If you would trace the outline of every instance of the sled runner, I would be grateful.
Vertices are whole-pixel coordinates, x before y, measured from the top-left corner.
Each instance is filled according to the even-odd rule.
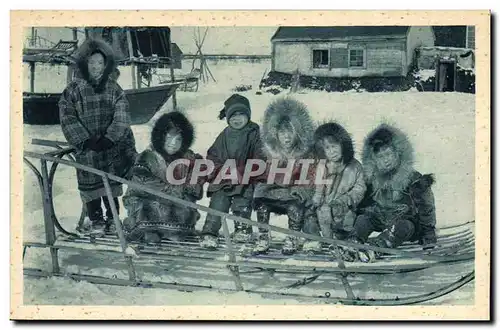
[[[42,192],[45,232],[45,241],[23,241],[24,275],[37,277],[64,276],[75,280],[103,284],[174,289],[183,291],[212,290],[233,292],[242,291],[266,296],[352,305],[400,305],[415,304],[439,298],[462,287],[474,279],[475,237],[467,224],[439,230],[437,243],[430,249],[425,249],[415,242],[407,243],[396,249],[390,249],[319,237],[238,217],[182,200],[92,168],[81,165],[72,160],[72,149],[57,141],[33,140],[33,144],[52,146],[58,150],[45,153],[24,152],[24,161],[36,174]],[[105,186],[110,196],[110,181],[117,181],[161,198],[196,209],[201,213],[210,213],[222,217],[223,234],[219,240],[219,247],[213,251],[200,248],[197,234],[180,241],[163,241],[158,244],[130,244],[126,241],[114,201],[109,198],[118,235],[106,235],[99,237],[77,234],[62,225],[55,214],[52,196],[52,185],[58,163],[94,173],[102,177]],[[231,239],[228,220],[251,224],[254,228],[261,227],[269,228],[273,240],[268,254],[252,255],[252,245],[236,243]],[[283,255],[280,250],[283,238],[287,235],[293,235],[302,240],[315,240],[323,243],[322,251],[312,255],[300,251],[293,255]],[[344,262],[339,256],[339,246],[375,251],[381,254],[379,259],[372,263]],[[42,248],[50,250],[51,260],[50,271],[27,266],[29,257],[28,248]],[[450,266],[460,264],[460,273],[449,272]],[[32,164],[32,159],[41,161],[40,171]],[[87,273],[81,273],[84,268],[90,269]],[[66,270],[59,266],[62,260]]]

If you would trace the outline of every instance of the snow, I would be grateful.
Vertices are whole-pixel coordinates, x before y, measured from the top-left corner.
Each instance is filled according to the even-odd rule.
[[[407,132],[416,152],[416,169],[423,173],[434,173],[437,181],[433,189],[436,201],[437,227],[445,227],[474,221],[475,99],[473,94],[451,93],[420,93],[415,91],[386,93],[330,93],[307,90],[293,96],[307,104],[315,121],[337,120],[352,134],[357,158],[361,151],[363,140],[367,133],[382,121],[394,124]],[[114,287],[73,281],[67,278],[36,279],[24,277],[24,304],[175,305],[206,304],[289,304],[304,303],[293,299],[273,299],[254,294],[240,293],[229,294],[211,291],[188,293],[174,290]],[[253,90],[239,93],[249,98],[252,106],[252,119],[260,124],[266,106],[277,97],[284,95],[287,91],[275,96],[269,93],[256,94],[259,82],[265,70],[269,70],[270,60],[254,62],[240,61],[209,61],[208,64],[218,82],[200,86],[199,92],[178,92],[177,97],[178,104],[194,123],[196,130],[196,138],[192,149],[201,154],[205,154],[210,145],[225,126],[225,122],[217,119],[218,112],[236,85],[253,84]],[[63,226],[71,230],[75,228],[79,216],[80,206],[74,169],[62,165],[57,170],[53,190],[55,210]],[[23,240],[28,241],[43,241],[45,237],[41,196],[37,180],[29,168],[24,167],[24,207]],[[79,254],[61,252],[61,266],[66,272],[86,273],[127,278],[126,268],[116,266],[123,263],[123,256],[114,261],[104,255],[90,251]],[[32,137],[64,141],[60,127],[24,125],[24,150],[43,152],[52,149],[31,144]],[[430,304],[474,304],[474,285],[473,283],[443,298],[431,301]],[[50,270],[50,256],[47,250],[28,249],[24,266]],[[171,108],[170,100],[150,123],[133,127],[139,152],[147,147],[152,124],[157,116]],[[367,295],[377,291],[378,281],[385,280],[402,287],[412,282],[412,275],[403,275],[399,278],[385,277],[366,283],[360,283],[356,288],[365,290]],[[435,269],[431,269],[423,275],[444,283],[464,272],[464,265],[440,267],[442,276],[434,276]],[[271,225],[286,227],[287,219],[283,216],[272,218]],[[39,90],[46,90],[53,86],[52,80],[43,80],[36,85]],[[144,274],[148,279],[175,280],[166,275]],[[126,88],[132,84],[127,80],[128,74],[122,72],[120,83]],[[193,283],[210,283],[210,279],[196,278]],[[199,204],[208,206],[209,199],[203,198]],[[204,213],[196,227],[202,229]],[[126,212],[122,207],[119,214]],[[44,73],[48,78],[51,73]]]

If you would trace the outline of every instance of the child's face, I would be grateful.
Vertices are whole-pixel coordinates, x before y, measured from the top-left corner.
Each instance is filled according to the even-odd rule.
[[[387,146],[381,148],[375,155],[376,166],[380,172],[385,173],[389,172],[395,169],[399,164],[399,157],[397,153],[391,147]]]
[[[182,136],[177,132],[168,132],[165,139],[164,150],[170,155],[177,153],[180,149],[182,145]]]
[[[295,138],[293,131],[292,131],[288,129],[282,129],[278,131],[278,139],[280,143],[285,149],[289,149],[293,146]]]
[[[232,115],[229,120],[229,124],[232,128],[237,129],[241,129],[246,126],[249,120],[247,116],[245,114],[237,113],[233,115]]]
[[[103,55],[99,53],[95,53],[89,57],[88,64],[88,68],[89,74],[91,78],[96,79],[100,77],[103,73],[105,65],[105,63]]]
[[[332,141],[328,139],[324,139],[322,143],[323,149],[326,157],[328,161],[337,162],[341,161],[342,157],[342,148],[340,144],[338,142]]]

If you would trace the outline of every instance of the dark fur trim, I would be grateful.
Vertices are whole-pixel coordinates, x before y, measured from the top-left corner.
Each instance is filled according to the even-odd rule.
[[[288,97],[280,98],[272,102],[267,108],[265,112],[261,132],[261,138],[263,142],[264,151],[269,158],[276,159],[300,158],[310,151],[314,141],[313,138],[315,127],[307,108],[303,103]],[[284,123],[290,124],[294,129],[298,136],[298,140],[296,145],[290,153],[281,148],[278,138],[278,126]]]
[[[112,47],[102,39],[89,38],[84,41],[80,47],[79,47],[75,56],[75,60],[81,77],[90,83],[90,78],[88,70],[88,60],[91,55],[97,51],[103,54],[105,58],[105,67],[102,78],[99,84],[96,88],[98,90],[103,90],[106,83],[107,83],[109,76],[113,73],[116,68],[116,64],[115,55]]]
[[[161,116],[155,123],[151,135],[151,143],[153,150],[159,153],[166,159],[174,159],[184,154],[191,146],[194,141],[195,135],[193,126],[187,117],[182,112],[171,112]],[[172,129],[176,129],[180,130],[182,138],[182,145],[179,151],[174,155],[168,155],[164,149],[165,139],[167,132]]]
[[[321,125],[317,128],[314,134],[315,148],[316,154],[322,158],[325,158],[324,151],[321,143],[324,138],[329,137],[340,144],[342,149],[342,156],[344,164],[348,164],[354,157],[354,146],[351,135],[347,131],[344,127],[339,124],[335,122],[329,122]]]
[[[393,191],[402,191],[406,189],[411,182],[414,171],[414,150],[406,134],[397,128],[384,123],[369,133],[365,140],[362,157],[363,166],[367,182],[372,184],[375,191],[384,186],[390,185]],[[389,145],[398,153],[400,160],[400,165],[393,175],[389,178],[378,172],[374,158],[375,153],[374,148],[380,143]]]

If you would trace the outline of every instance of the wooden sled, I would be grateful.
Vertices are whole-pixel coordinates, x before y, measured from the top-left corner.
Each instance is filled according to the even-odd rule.
[[[315,236],[242,218],[182,200],[98,170],[75,163],[71,158],[71,148],[65,148],[54,141],[35,140],[33,143],[56,146],[57,150],[45,153],[24,152],[24,161],[34,172],[38,179],[43,198],[45,241],[24,241],[23,260],[29,247],[49,249],[51,256],[51,270],[24,267],[24,275],[38,277],[61,276],[94,283],[151,288],[164,288],[190,292],[198,290],[212,290],[232,292],[242,291],[266,296],[327,303],[339,303],[349,305],[373,305],[377,306],[418,304],[444,296],[460,288],[474,279],[475,236],[465,225],[439,230],[437,243],[432,250],[424,250],[416,242],[406,244],[396,249],[382,248]],[[223,234],[218,249],[213,251],[201,249],[197,235],[181,241],[163,241],[157,245],[139,244],[129,244],[125,239],[115,204],[110,200],[118,235],[99,237],[77,234],[61,225],[54,212],[51,189],[54,176],[58,163],[94,173],[101,176],[109,196],[111,196],[110,179],[173,202],[222,217]],[[271,249],[266,255],[253,255],[249,244],[238,244],[233,241],[229,231],[228,220],[240,222],[269,229],[273,238]],[[290,257],[280,254],[281,241],[285,235],[293,235],[303,240],[313,240],[323,242],[325,247],[320,254],[310,255],[300,251]],[[371,263],[345,262],[339,256],[339,246],[343,246],[384,253],[381,259]],[[59,261],[63,257],[64,264],[80,266],[85,257],[96,259],[89,273],[84,273],[61,269]],[[460,264],[460,273],[449,273],[449,266]],[[29,159],[37,159],[42,163],[39,171]],[[429,282],[428,272],[432,272],[432,277],[441,280],[434,283]],[[69,160],[61,159],[67,155]]]

